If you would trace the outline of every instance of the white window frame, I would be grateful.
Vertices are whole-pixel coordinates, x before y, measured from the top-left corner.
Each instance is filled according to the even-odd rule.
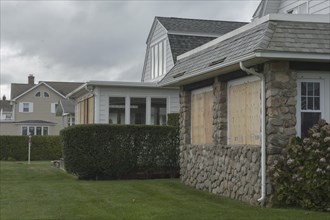
[[[31,102],[20,102],[19,105],[19,112],[22,113],[32,113],[33,111],[33,103]],[[24,105],[28,105],[28,111],[24,111]]]
[[[58,105],[58,103],[51,103],[51,113],[55,114],[56,112],[56,108]]]
[[[40,136],[44,136],[44,128],[47,128],[48,132],[47,131],[47,135],[49,135],[49,126],[33,125],[34,126],[30,125],[22,125],[21,128],[21,135],[26,135],[24,134],[23,133],[23,128],[26,127],[27,129],[27,135],[31,134],[30,133],[29,130],[31,129],[29,128],[34,128],[34,134],[32,135],[36,136],[37,127],[41,127],[41,135],[37,135]]]
[[[330,93],[330,73],[312,72],[301,72],[297,74],[297,96],[296,117],[297,120],[296,127],[297,136],[301,136],[301,113],[304,112],[310,112],[321,113],[321,118],[324,119],[329,122],[330,120],[330,115],[329,111],[326,111],[326,109],[330,110],[330,99],[329,101]],[[320,110],[301,110],[301,83],[303,82],[313,82],[320,83]]]
[[[287,14],[308,14],[309,12],[309,1],[299,1],[300,4],[299,5],[295,5],[295,7],[293,7],[287,10],[286,11]],[[306,10],[302,12],[301,9],[302,11],[302,6],[304,5],[306,6]]]
[[[150,48],[151,60],[151,79],[156,79],[166,74],[166,44],[167,46],[166,40],[167,42],[166,38],[165,38],[152,45]]]

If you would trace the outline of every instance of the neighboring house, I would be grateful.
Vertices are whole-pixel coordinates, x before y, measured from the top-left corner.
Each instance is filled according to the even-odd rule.
[[[329,14],[320,15],[270,14],[259,18],[255,18],[252,23],[246,25],[178,57],[178,61],[160,83],[161,86],[180,86],[180,155],[181,179],[186,184],[203,190],[237,199],[254,204],[271,200],[273,193],[269,174],[276,161],[282,158],[286,146],[294,135],[305,136],[309,128],[321,118],[330,122],[330,33]],[[259,13],[263,4],[273,3],[277,1],[262,1],[255,15]],[[325,8],[323,11],[328,12],[328,4],[324,4]],[[287,4],[292,1],[282,1],[281,4]],[[309,1],[309,6],[317,1]]]
[[[0,122],[0,127],[1,135],[27,135],[31,133],[33,135],[58,135],[61,129],[68,125],[63,125],[61,117],[56,117],[56,110],[59,100],[64,99],[67,94],[81,85],[83,83],[59,82],[40,82],[37,84],[34,83],[34,75],[29,75],[27,84],[21,84],[13,83],[11,86],[11,99],[10,103],[12,112],[12,116],[11,120]]]
[[[9,122],[13,120],[12,107],[9,100],[6,100],[6,96],[3,96],[2,100],[0,100],[0,121],[7,121]]]
[[[174,65],[179,55],[197,47],[241,26],[247,23],[177,18],[155,17],[153,24],[147,39],[147,45],[141,82],[115,82],[93,81],[88,82],[67,96],[76,101],[76,124],[102,123],[119,124],[139,124],[162,125],[166,124],[168,113],[172,113],[179,112],[179,91],[177,87],[169,88],[159,88],[158,83]]]
[[[56,116],[58,116],[62,117],[62,123],[63,127],[65,127],[75,125],[75,104],[73,101],[66,99],[62,99],[60,100],[59,100],[56,111]]]

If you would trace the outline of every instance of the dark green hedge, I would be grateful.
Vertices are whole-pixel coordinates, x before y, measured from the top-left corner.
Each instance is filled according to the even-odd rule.
[[[49,160],[60,159],[62,156],[62,147],[61,142],[59,136],[32,136],[31,155],[31,160]],[[0,136],[0,160],[10,160],[23,161],[28,159],[28,136]]]
[[[107,179],[130,178],[139,173],[149,174],[156,173],[170,173],[173,175],[179,171],[179,149],[178,130],[176,127],[166,126],[126,125],[79,125],[77,126],[69,127],[61,131],[61,135],[64,147],[63,149],[65,166],[67,171],[76,175],[81,179]]]
[[[170,127],[171,126],[179,127],[179,118],[180,114],[178,113],[169,113],[168,115],[168,119],[167,123]]]

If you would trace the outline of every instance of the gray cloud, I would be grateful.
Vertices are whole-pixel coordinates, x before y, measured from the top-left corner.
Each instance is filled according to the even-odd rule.
[[[27,75],[31,73],[35,74],[37,80],[76,81],[101,80],[125,80],[136,81],[140,80],[144,58],[146,39],[155,16],[179,17],[224,20],[249,21],[260,0],[250,1],[245,0],[239,1],[234,1],[93,1],[1,1],[1,84],[6,86],[10,82],[26,82]]]

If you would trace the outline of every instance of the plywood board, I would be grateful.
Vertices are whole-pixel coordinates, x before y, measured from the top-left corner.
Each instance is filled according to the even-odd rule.
[[[209,91],[205,91],[196,93],[192,92],[191,103],[191,117],[192,137],[192,144],[210,144],[214,142],[212,137],[213,133],[213,90]]]
[[[261,122],[260,120],[261,116],[260,107],[261,109],[260,94],[260,81],[255,81],[253,82],[245,83],[233,86],[230,87],[228,93],[228,101],[229,121],[228,119],[229,127],[229,144],[244,144],[251,145],[260,144],[260,128]]]

